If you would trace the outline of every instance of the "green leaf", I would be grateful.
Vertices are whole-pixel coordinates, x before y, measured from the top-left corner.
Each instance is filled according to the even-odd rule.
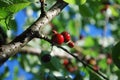
[[[63,0],[66,2],[70,4],[75,4],[76,3],[75,0]]]
[[[115,72],[118,77],[118,80],[120,80],[120,70],[116,71]]]
[[[79,8],[80,14],[85,17],[89,17],[93,15],[93,11],[92,11],[90,6],[88,5],[80,5]]]
[[[8,25],[10,29],[17,30],[17,25],[15,20],[13,20],[9,19]]]
[[[6,28],[5,20],[0,20],[0,24],[2,28],[6,31],[7,31],[7,26]]]
[[[83,75],[82,77],[79,71],[76,71],[75,74],[75,78],[72,80],[83,80]]]
[[[18,3],[10,5],[6,7],[3,7],[2,9],[9,12],[15,13],[23,9],[27,6],[30,5],[31,2],[28,2],[24,3]]]
[[[67,27],[68,30],[72,36],[78,36],[79,34],[79,27],[74,24],[76,23],[72,20],[70,20]]]
[[[104,70],[105,70],[109,67],[108,66],[106,62],[106,59],[103,59],[98,62],[100,63],[98,63],[100,68]]]
[[[98,52],[94,50],[90,49],[85,49],[84,51],[83,49],[83,54],[86,55],[88,55],[92,57],[97,57],[98,56]]]
[[[51,73],[50,73],[47,78],[47,80],[57,80],[53,74]]]
[[[90,73],[90,80],[104,80],[99,77],[101,76],[99,76],[95,73],[91,71],[90,71],[89,75]]]
[[[0,10],[0,19],[1,19],[5,18],[8,14],[5,10],[1,9]]]
[[[115,8],[111,7],[110,7],[111,12],[112,10],[112,15],[116,17],[120,16],[119,15],[119,11],[118,13],[117,10]]]
[[[54,57],[51,57],[53,58],[49,61],[51,62],[43,63],[42,63],[44,67],[45,67],[51,70],[55,71],[59,71],[61,69],[62,65],[60,64],[60,60],[58,58]]]
[[[85,3],[87,1],[85,0],[63,0],[66,2],[70,4],[74,4],[81,5]]]
[[[87,47],[91,47],[95,45],[93,38],[88,36],[88,37],[85,38],[85,45],[83,46]]]
[[[59,69],[63,67],[62,66],[59,59],[60,58],[54,57],[51,56],[51,58],[49,62],[45,62],[41,61],[43,67],[47,68],[48,69],[55,71],[56,70],[57,71],[61,70]],[[41,59],[41,58],[43,55],[51,53],[48,51],[42,51],[40,56],[39,59],[40,61]]]
[[[112,57],[114,62],[116,66],[120,69],[120,41],[113,47],[112,52]]]

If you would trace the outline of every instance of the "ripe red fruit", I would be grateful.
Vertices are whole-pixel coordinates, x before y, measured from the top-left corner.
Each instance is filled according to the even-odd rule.
[[[64,62],[63,63],[65,66],[69,64],[69,60],[68,59],[64,59]]]
[[[64,38],[63,35],[62,35],[58,33],[57,33],[53,35],[52,38],[53,43],[60,45],[64,42]]]
[[[112,58],[107,58],[107,64],[110,64],[108,65],[112,64]]]
[[[74,46],[74,42],[70,41],[69,43],[68,41],[68,46],[71,48],[75,47]]]
[[[71,67],[69,68],[68,69],[69,72],[74,72],[76,70],[72,67]]]
[[[109,54],[107,54],[107,64],[110,64],[108,65],[112,64],[112,56]]]
[[[99,70],[99,66],[95,65],[94,64],[93,68],[96,72],[97,71]]]
[[[62,34],[64,38],[64,42],[66,42],[70,41],[71,38],[69,33],[65,31],[60,34]]]

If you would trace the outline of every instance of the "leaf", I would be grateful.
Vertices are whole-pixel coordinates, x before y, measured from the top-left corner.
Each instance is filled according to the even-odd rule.
[[[88,36],[88,37],[85,38],[85,45],[83,46],[87,47],[91,47],[95,45],[93,38]]]
[[[118,80],[120,80],[120,70],[116,71],[115,72],[118,77]]]
[[[31,3],[32,2],[27,2],[25,3],[18,3],[10,5],[6,7],[3,7],[2,9],[9,12],[15,13],[23,9]]]
[[[17,30],[17,25],[15,20],[13,20],[9,19],[8,26],[10,29]]]
[[[62,66],[60,62],[59,58],[53,56],[53,58],[51,55],[51,58],[49,62],[46,62],[41,61],[41,60],[42,56],[46,54],[49,54],[51,52],[47,51],[42,51],[40,56],[39,59],[40,60],[42,64],[42,66],[46,68],[54,71],[57,70],[58,71],[61,67],[62,69]]]
[[[59,69],[63,66],[60,64],[60,60],[58,58],[54,57],[52,57],[51,61],[46,63],[42,63],[44,67],[45,67],[51,70],[55,71],[59,71]]]
[[[5,18],[8,14],[5,10],[1,9],[0,10],[0,18]]]
[[[63,0],[66,2],[70,4],[74,4],[81,5],[85,3],[87,1],[85,0]]]
[[[51,73],[50,72],[47,78],[47,80],[56,80],[55,76]]]
[[[83,76],[81,75],[79,71],[76,71],[75,74],[75,78],[72,80],[83,80]]]
[[[101,76],[99,76],[95,73],[91,71],[90,71],[89,75],[90,73],[90,80],[104,80],[99,77]]]
[[[106,59],[101,59],[103,60],[100,60],[98,64],[99,64],[99,66],[102,70],[106,70],[108,67],[107,62],[106,64]]]
[[[63,0],[66,2],[70,4],[75,4],[75,0]]]
[[[112,10],[112,15],[116,17],[120,16],[119,15],[119,11],[118,13],[117,10],[115,8],[111,7],[110,7],[111,12]]]
[[[92,11],[90,6],[86,5],[79,5],[79,10],[81,15],[85,17],[89,17],[93,15],[93,11]]]
[[[112,52],[112,57],[114,62],[116,66],[120,69],[120,41],[113,47]]]
[[[80,27],[75,26],[75,22],[72,20],[70,20],[67,27],[68,30],[72,36],[77,36],[79,33],[78,29],[79,30],[78,28]]]

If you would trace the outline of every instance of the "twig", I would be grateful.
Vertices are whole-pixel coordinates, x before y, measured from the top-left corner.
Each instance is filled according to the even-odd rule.
[[[42,17],[46,15],[45,8],[45,0],[40,0],[41,6],[41,13],[40,17]]]
[[[86,62],[81,59],[80,59],[76,56],[70,52],[66,49],[58,45],[53,44],[51,40],[46,37],[38,36],[36,37],[39,38],[43,39],[47,41],[53,45],[58,46],[56,47],[60,48],[72,56],[77,60],[82,63],[82,64],[90,69],[99,75],[106,80],[110,80],[102,74],[101,75],[100,71],[97,71],[92,67],[88,64],[86,63],[88,62]]]
[[[102,74],[98,71],[97,71],[92,67],[84,61],[78,58],[78,57],[71,53],[66,49],[60,46],[58,46],[56,47],[60,48],[72,56],[77,60],[81,62],[81,63],[89,68],[102,77],[106,80],[110,80]]]
[[[23,47],[30,41],[34,38],[36,37],[32,36],[35,34],[33,33],[37,31],[38,32],[39,32],[41,28],[42,27],[43,27],[47,24],[56,16],[61,12],[63,8],[64,8],[69,4],[65,2],[61,2],[63,3],[57,1],[46,13],[46,16],[42,17],[40,17],[30,26],[28,27],[30,28],[28,28],[21,34],[11,41],[10,43],[3,45],[0,46],[0,66],[4,64],[3,63],[9,59],[11,57],[20,51],[22,47]]]

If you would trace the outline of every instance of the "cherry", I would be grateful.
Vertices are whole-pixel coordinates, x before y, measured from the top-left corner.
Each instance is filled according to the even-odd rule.
[[[64,42],[66,42],[70,41],[71,38],[69,33],[65,31],[60,34],[62,34],[64,38]]]
[[[93,69],[97,72],[99,70],[99,66],[95,65],[94,64]]]
[[[49,54],[45,54],[41,57],[41,61],[45,63],[49,62],[51,59],[51,55]]]
[[[72,67],[71,67],[69,68],[68,69],[69,72],[74,72],[76,70]]]
[[[59,34],[60,33],[55,33],[52,37],[53,44],[54,43],[60,45],[64,42],[64,39],[63,35]]]
[[[64,62],[63,63],[65,66],[69,64],[69,60],[68,59],[64,59]]]
[[[89,64],[94,65],[96,65],[96,60],[94,58],[90,58],[92,59],[89,59],[88,63],[89,61]]]
[[[110,64],[108,65],[112,64],[112,58],[107,58],[107,64]]]
[[[107,54],[107,64],[112,64],[112,56],[109,54]]]
[[[74,46],[74,42],[70,41],[69,43],[68,41],[68,46],[71,48],[75,47]]]

